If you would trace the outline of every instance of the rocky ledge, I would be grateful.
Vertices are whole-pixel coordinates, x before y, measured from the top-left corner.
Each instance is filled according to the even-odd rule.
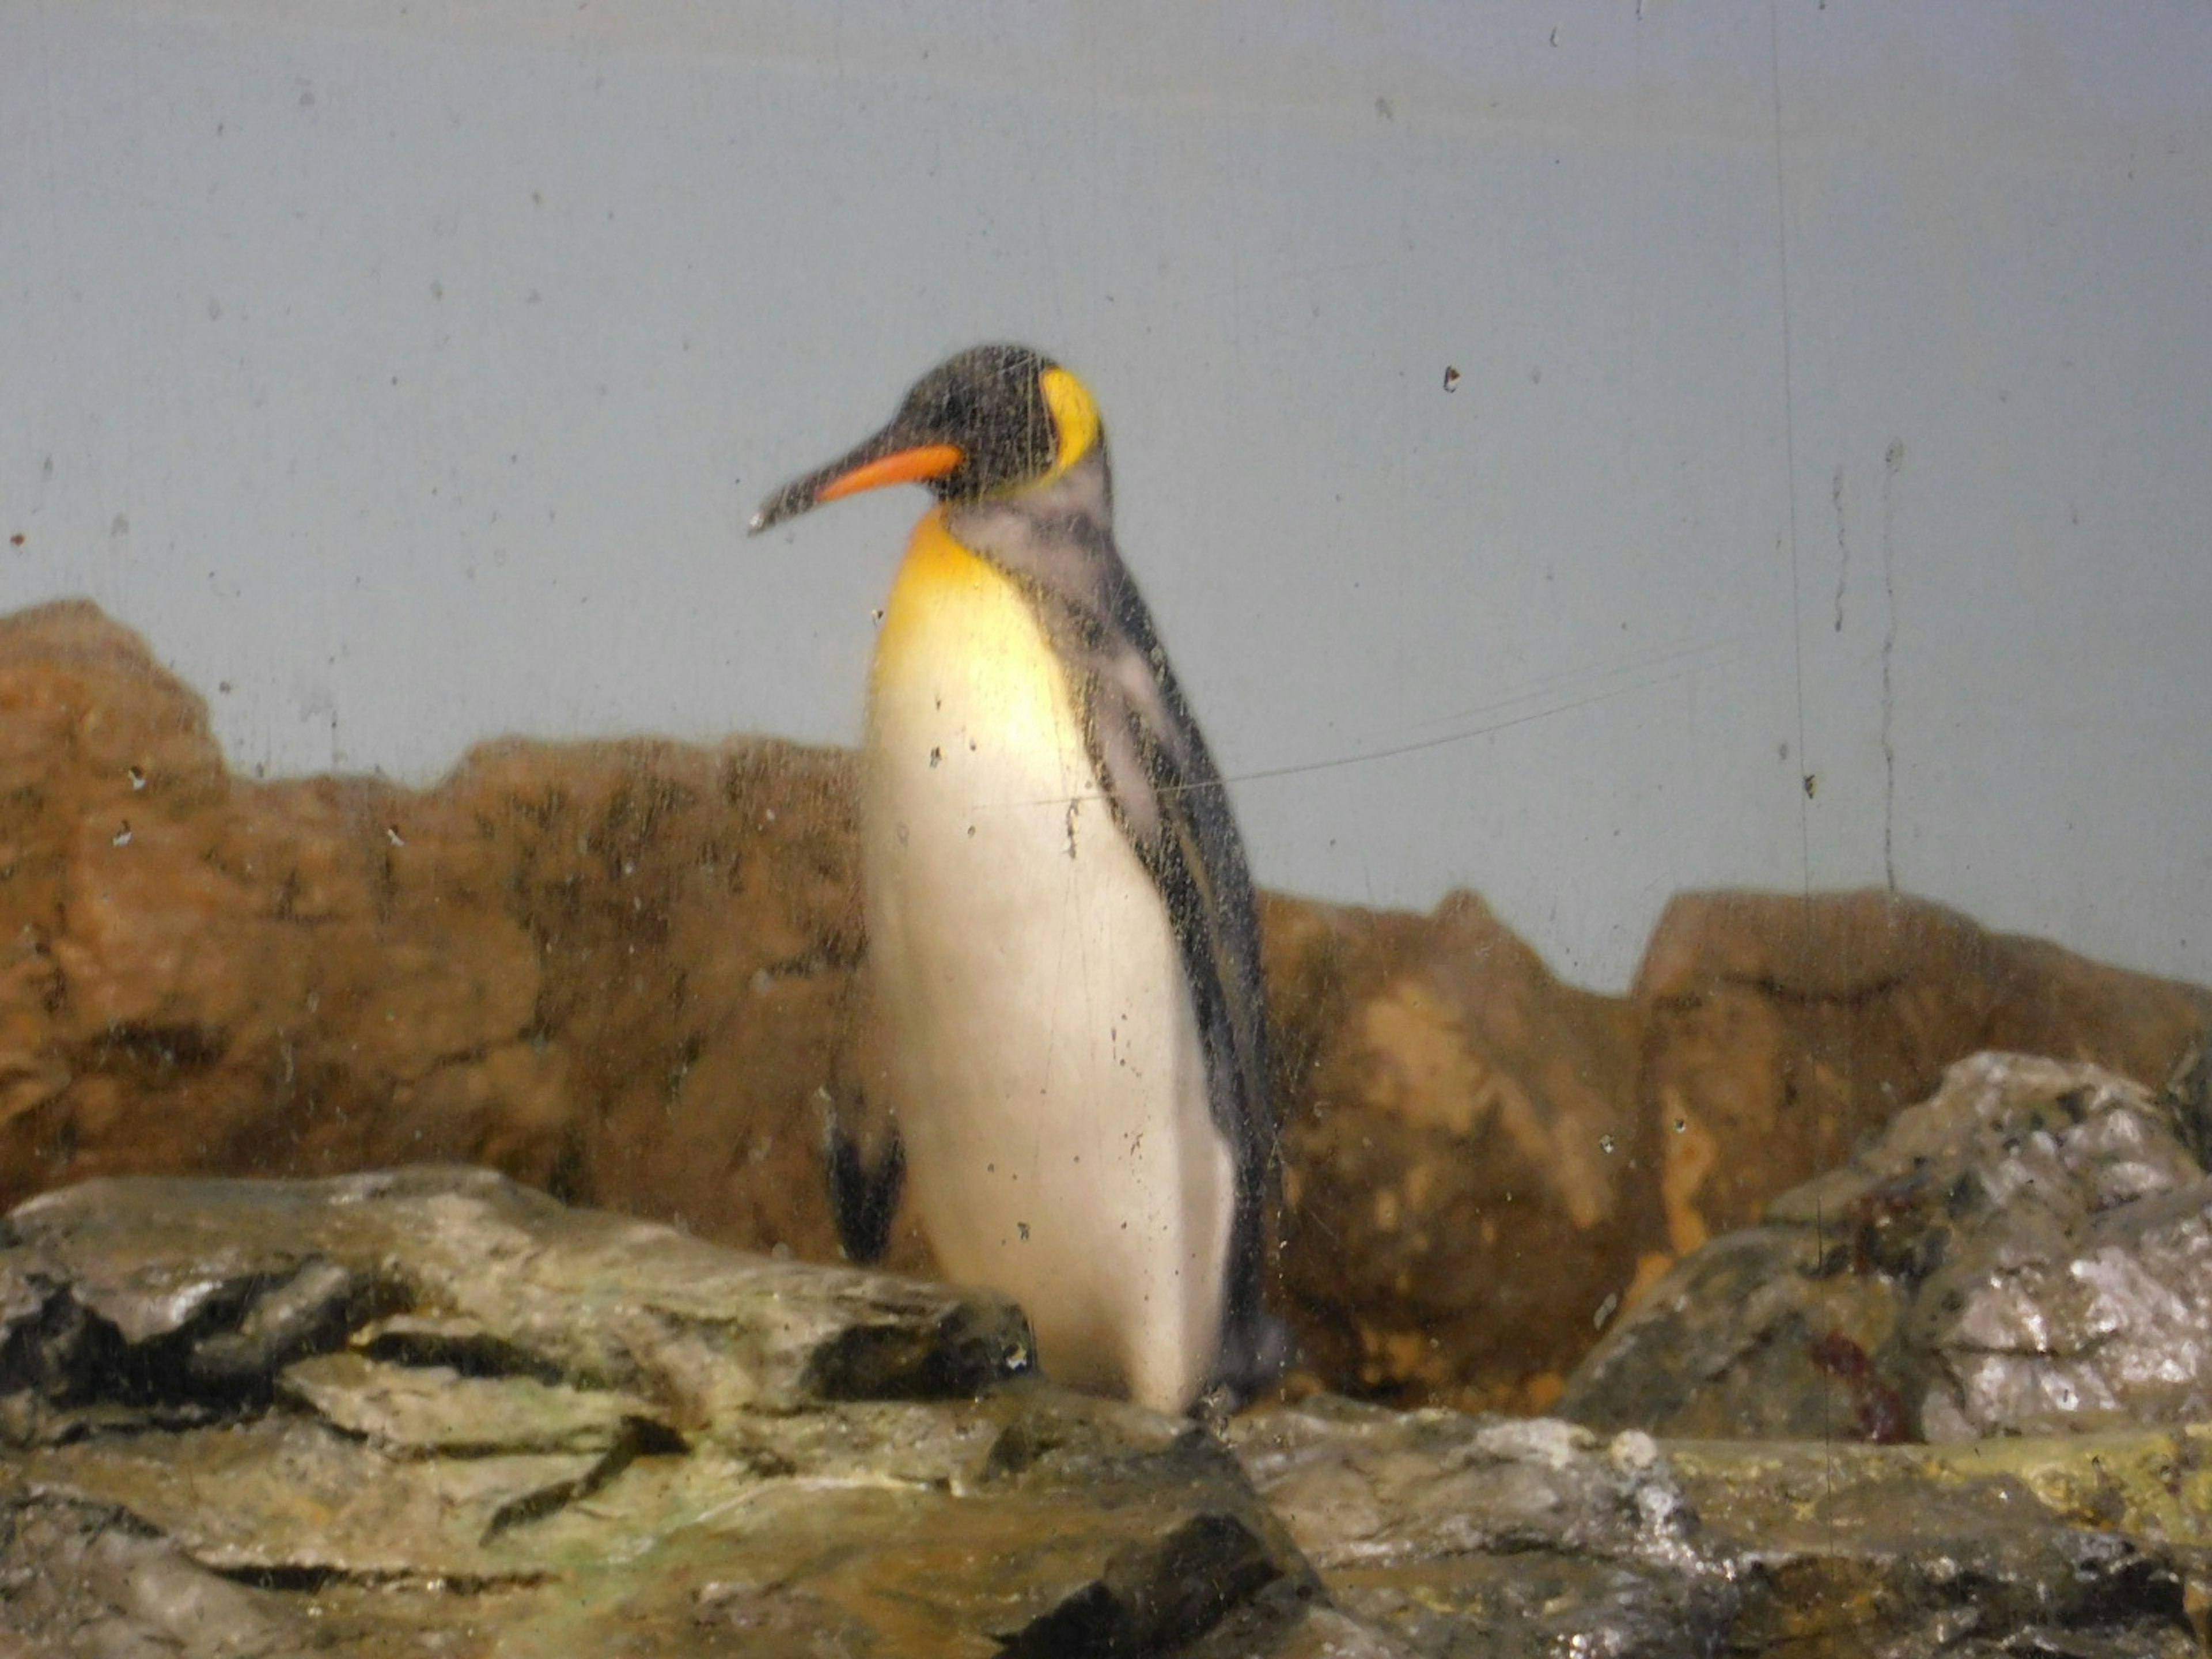
[[[2212,1421],[2212,1111],[2206,1051],[2197,1050],[2159,1094],[2098,1068],[2016,1054],[1980,1054],[1953,1066],[1933,1097],[1908,1109],[1844,1165],[1775,1199],[1763,1224],[1723,1237],[1683,1261],[1610,1331],[1571,1377],[1559,1409],[1581,1421],[1687,1436],[1954,1442],[1996,1436],[2102,1432]]]
[[[423,1167],[310,1182],[106,1179],[41,1196],[8,1218],[0,1269],[0,1652],[94,1656],[470,1655],[1327,1656],[1841,1654],[2191,1655],[2202,1652],[2212,1543],[2212,1471],[2202,1429],[1927,1446],[1664,1440],[1537,1419],[1392,1412],[1320,1395],[1209,1427],[1067,1394],[1030,1375],[1020,1312],[988,1295],[727,1251],[659,1224],[571,1208],[483,1171]]]

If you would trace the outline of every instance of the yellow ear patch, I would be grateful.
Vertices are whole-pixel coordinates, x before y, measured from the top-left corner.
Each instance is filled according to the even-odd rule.
[[[1076,464],[1096,444],[1101,427],[1097,408],[1089,392],[1072,373],[1056,365],[1043,371],[1039,383],[1054,423],[1057,440],[1055,456],[1048,477],[1057,477]]]

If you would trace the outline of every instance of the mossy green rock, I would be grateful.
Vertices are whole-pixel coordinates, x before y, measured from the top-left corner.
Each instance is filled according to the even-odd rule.
[[[2212,1591],[2212,1437],[2199,1431],[1911,1447],[1663,1441],[1546,1420],[1389,1411],[1322,1396],[1210,1428],[1060,1390],[1030,1374],[1025,1322],[1001,1299],[891,1277],[740,1256],[647,1224],[572,1209],[475,1171],[427,1169],[312,1183],[109,1181],[46,1196],[13,1214],[0,1249],[0,1653],[117,1656],[830,1656],[1389,1659],[1588,1655],[2198,1655]]]

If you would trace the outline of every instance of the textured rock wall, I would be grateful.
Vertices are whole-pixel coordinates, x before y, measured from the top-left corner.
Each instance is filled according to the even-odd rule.
[[[253,782],[228,774],[199,697],[154,665],[137,640],[85,605],[47,606],[0,623],[0,1193],[9,1200],[99,1174],[203,1172],[315,1175],[422,1159],[466,1159],[569,1195],[683,1221],[715,1236],[820,1256],[835,1254],[816,1170],[817,1091],[829,1077],[857,949],[850,800],[842,756],[776,743],[486,744],[437,787],[421,793],[360,777]]]
[[[818,1163],[821,1113],[852,1074],[853,969],[860,954],[848,757],[769,740],[486,744],[427,792],[353,777],[257,782],[228,772],[198,696],[92,605],[64,603],[0,618],[0,1204],[98,1174],[320,1175],[428,1158],[478,1162],[572,1200],[668,1219],[736,1245],[834,1257]],[[1670,1261],[1847,1152],[1970,1051],[1992,1046],[2089,1060],[2154,1085],[2212,1012],[2206,992],[2112,969],[1912,900],[1875,895],[1685,895],[1666,914],[1630,997],[1601,998],[1563,984],[1469,894],[1422,916],[1267,899],[1267,963],[1284,1058],[1287,1197],[1282,1291],[1315,1370],[1330,1384],[1395,1401],[1543,1407],[1568,1366]],[[927,1266],[911,1227],[895,1237],[892,1266]]]

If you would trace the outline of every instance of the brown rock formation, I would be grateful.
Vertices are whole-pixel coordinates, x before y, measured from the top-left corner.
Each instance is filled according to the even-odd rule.
[[[1632,994],[1644,1036],[1638,1097],[1650,1162],[1659,1170],[1668,1248],[1678,1255],[1753,1220],[1777,1194],[1844,1160],[1901,1109],[1931,1094],[1950,1063],[1978,1049],[2002,1049],[2091,1062],[2155,1087],[2212,1016],[2212,996],[2203,988],[2097,964],[2040,940],[1988,933],[1956,911],[1877,890],[1810,896],[1723,892],[1679,896],[1661,917]]]
[[[0,1192],[9,1200],[94,1175],[155,1173],[315,1175],[428,1158],[471,1160],[568,1195],[684,1220],[720,1237],[834,1255],[816,1164],[818,1108],[856,951],[849,803],[842,757],[779,743],[736,741],[715,750],[657,743],[485,745],[427,793],[356,777],[252,783],[227,775],[198,696],[154,665],[137,640],[86,604],[44,606],[0,623]]]
[[[1564,985],[1471,894],[1457,893],[1428,916],[1340,908],[1279,898],[1266,906],[1271,1000],[1285,1038],[1285,1289],[1310,1364],[1335,1385],[1393,1398],[1540,1408],[1628,1283],[1656,1227],[1650,1178],[1635,1162],[1635,1026],[1627,1004]]]
[[[63,603],[0,619],[0,1205],[96,1174],[310,1175],[434,1158],[479,1162],[577,1201],[678,1220],[725,1243],[834,1257],[819,1164],[821,1114],[848,1056],[859,926],[847,757],[768,740],[485,744],[427,792],[356,777],[251,782],[226,771],[199,698],[90,605]],[[2207,993],[2106,968],[1910,899],[1690,895],[1668,912],[1628,1000],[1568,988],[1468,894],[1423,917],[1267,899],[1268,966],[1282,1047],[1288,1212],[1281,1292],[1316,1372],[1332,1385],[1400,1400],[1540,1406],[1613,1313],[1672,1258],[1844,1154],[1967,1052],[1993,1046],[2090,1060],[2154,1085],[2212,1012]],[[894,1240],[894,1266],[927,1265],[910,1227]]]

